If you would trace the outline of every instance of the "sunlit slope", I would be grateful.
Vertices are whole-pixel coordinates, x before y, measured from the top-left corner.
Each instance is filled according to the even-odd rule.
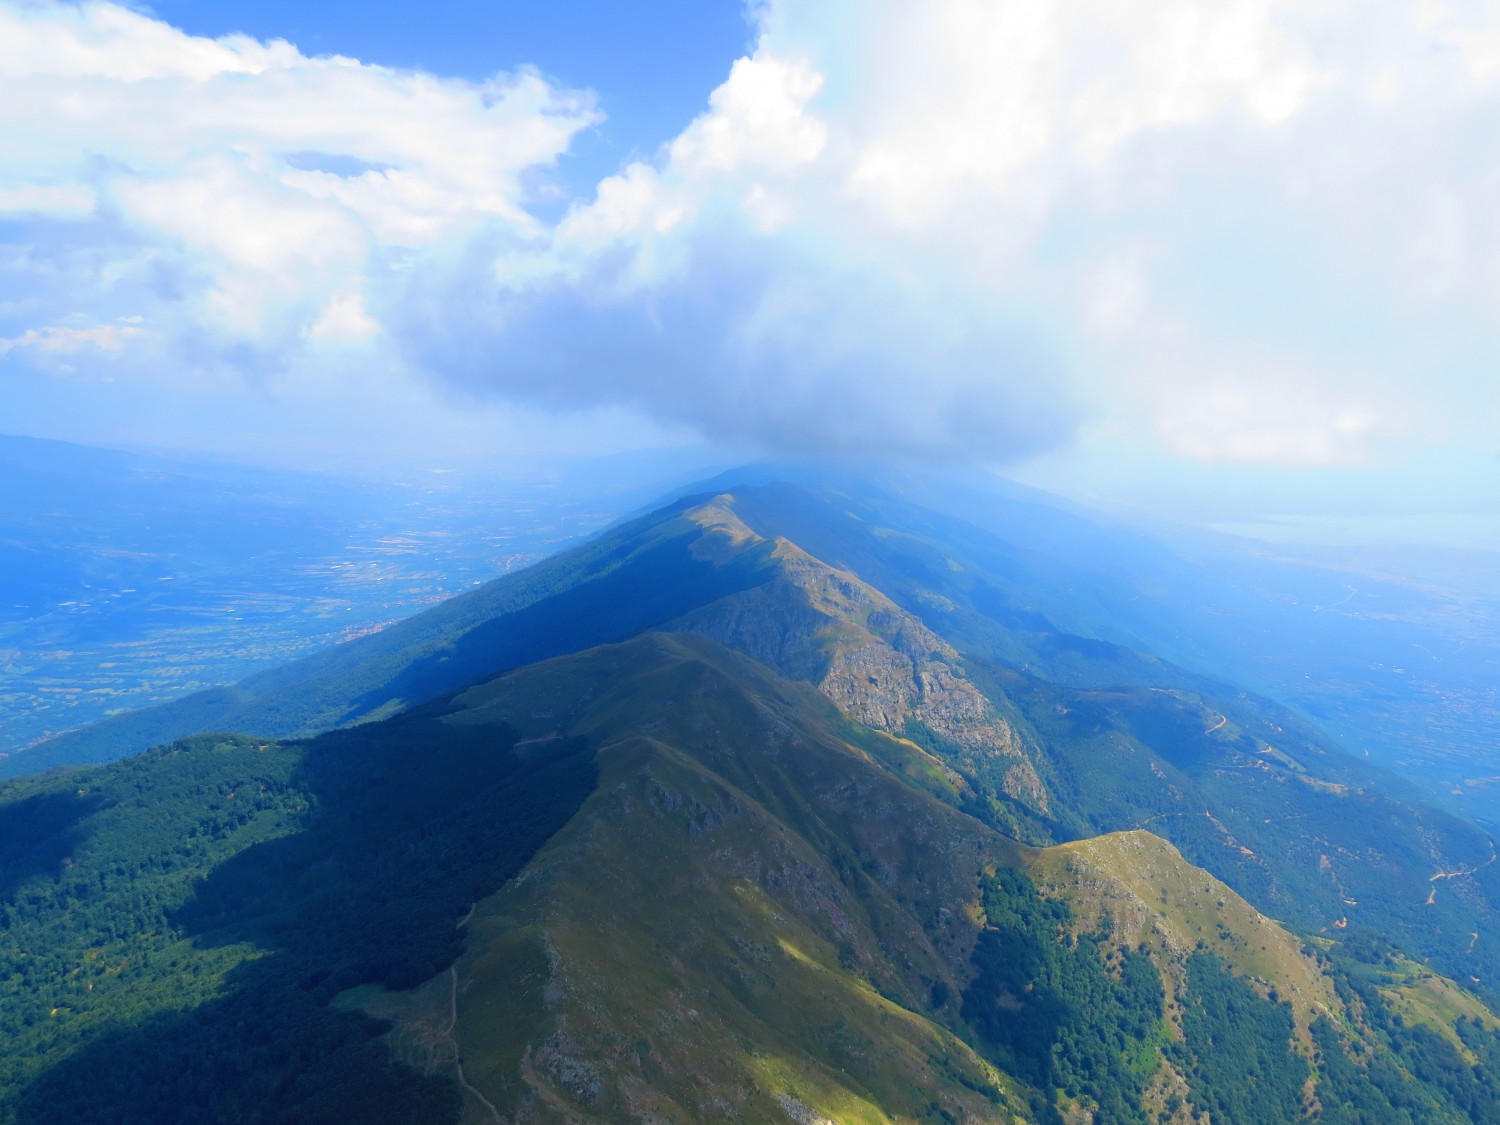
[[[1254,697],[1212,697],[1160,690],[1068,691],[1010,672],[994,670],[994,679],[1027,718],[1023,729],[1048,748],[1065,787],[1056,802],[1083,815],[1094,832],[1144,828],[1173,842],[1191,862],[1214,873],[1263,910],[1305,932],[1335,937],[1378,935],[1494,998],[1500,981],[1500,872],[1493,843],[1484,832],[1441,810],[1389,795],[1301,732],[1281,726],[1256,708]]]
[[[494,1120],[485,1102],[518,1120],[837,1121],[1035,1120],[1102,1100],[1106,1087],[1059,1096],[1050,1064],[974,1033],[985,1011],[1024,1012],[1032,990],[1010,997],[978,967],[976,947],[1021,941],[993,909],[1001,873],[1012,872],[1008,901],[1024,912],[1050,901],[1068,922],[1037,921],[1048,942],[1083,935],[1054,971],[1089,977],[1106,990],[1119,959],[1144,956],[1162,983],[1149,1005],[1117,1004],[1143,1027],[1132,1072],[1119,1080],[1134,1120],[1167,1120],[1191,1101],[1192,1081],[1169,1045],[1182,1042],[1190,958],[1212,956],[1264,994],[1288,997],[1297,1033],[1281,1044],[1288,1059],[1312,1057],[1311,1025],[1321,1015],[1343,1029],[1355,1026],[1329,978],[1302,943],[1158,839],[1143,831],[1047,849],[1022,848],[952,806],[958,795],[918,748],[847,722],[820,696],[702,638],[656,636],[530,667],[464,693],[447,723],[514,725],[522,752],[543,756],[570,735],[598,744],[599,785],[577,814],[509,887],[479,903],[466,926],[468,949],[451,974],[408,996],[363,990],[347,999],[414,1029],[392,1035],[405,1057],[454,1075],[461,1057],[468,1121]],[[1077,1035],[1093,1016],[1070,994],[1046,1003]],[[451,1030],[454,1054],[432,1046]]]
[[[175,702],[139,711],[60,737],[0,763],[0,775],[37,771],[53,764],[108,760],[195,733],[225,730],[249,731],[267,737],[303,736],[387,714],[438,697],[509,668],[597,644],[624,639],[725,594],[765,580],[770,548],[719,552],[704,547],[705,528],[670,507],[385,629],[227,687],[197,693]]]
[[[1027,868],[1042,893],[1067,897],[1080,932],[1094,930],[1106,916],[1115,939],[1126,946],[1149,942],[1163,965],[1176,965],[1201,946],[1226,962],[1238,973],[1284,993],[1295,1014],[1299,1032],[1303,1033],[1319,1015],[1337,1016],[1342,1007],[1332,983],[1309,955],[1303,943],[1208,873],[1187,863],[1171,844],[1147,831],[1107,834],[1043,850]]]
[[[996,1120],[1015,1092],[948,1029],[932,1005],[935,988],[955,997],[974,929],[970,917],[979,865],[1013,854],[1013,846],[881,768],[871,752],[905,754],[899,745],[850,727],[817,695],[699,639],[655,637],[524,671],[464,695],[479,721],[497,710],[533,739],[577,731],[601,743],[599,790],[512,889],[481,905],[470,925],[470,949],[458,971],[475,1003],[461,1006],[458,1031],[471,1082],[511,1105],[533,1098],[539,1108],[568,1106],[601,1121],[652,1111],[672,1120],[783,1120],[799,1103],[842,1121],[921,1117],[934,1099],[978,1120]],[[531,1003],[519,1021],[510,996]],[[536,1028],[524,1042],[512,1033],[518,1024]]]
[[[1064,633],[1039,613],[1002,610],[1002,591],[1017,591],[1014,575],[983,570],[1004,563],[984,534],[886,493],[769,485],[709,498],[684,514],[714,526],[732,527],[739,541],[766,535],[777,565],[765,583],[726,595],[668,625],[713,637],[789,676],[813,684],[853,718],[921,745],[948,768],[966,809],[1006,833],[1037,844],[1142,827],[1164,837],[1268,913],[1309,932],[1382,934],[1446,973],[1488,991],[1500,984],[1500,866],[1488,835],[1453,815],[1424,805],[1397,779],[1335,750],[1314,729],[1269,701],[1098,639]],[[1056,605],[1056,575],[1031,591],[1043,604]],[[791,533],[810,536],[828,556],[818,558],[787,537]],[[1065,608],[1075,628],[1087,619],[1087,601]]]

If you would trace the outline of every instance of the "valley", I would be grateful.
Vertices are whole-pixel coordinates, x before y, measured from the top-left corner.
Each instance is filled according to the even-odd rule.
[[[0,570],[6,583],[0,601],[0,777],[30,770],[24,752],[49,738],[115,715],[211,688],[373,632],[500,575],[528,564],[609,523],[657,488],[647,482],[674,471],[672,458],[643,459],[640,463],[523,461],[484,470],[448,470],[364,478],[250,468],[212,461],[142,455],[0,436],[0,468],[10,485],[0,509]]]

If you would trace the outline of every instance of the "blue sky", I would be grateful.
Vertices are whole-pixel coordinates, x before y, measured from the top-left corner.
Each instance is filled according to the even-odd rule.
[[[556,83],[593,92],[608,118],[580,134],[561,162],[561,176],[571,192],[586,193],[631,158],[650,157],[705,107],[707,93],[721,83],[733,61],[751,48],[751,28],[741,0],[633,0],[628,4],[603,0],[493,0],[487,3],[333,2],[218,3],[211,0],[168,0],[141,7],[194,35],[216,37],[235,32],[289,40],[310,54],[339,54],[390,67],[410,68],[477,81],[522,65],[534,66]]]
[[[410,461],[705,442],[741,450],[974,461],[1101,504],[1210,524],[1360,527],[1468,543],[1500,541],[1500,223],[1491,186],[1500,180],[1500,23],[1486,5],[1410,0],[1382,4],[1167,0],[1142,8],[1100,0],[760,1],[754,4],[225,5],[179,0],[148,8],[0,1],[0,430],[112,444],[189,448],[279,462]]]

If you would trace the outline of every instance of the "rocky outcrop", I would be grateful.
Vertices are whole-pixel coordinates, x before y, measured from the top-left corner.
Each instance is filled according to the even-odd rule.
[[[956,751],[961,761],[953,764],[972,767],[979,758],[1009,761],[999,773],[1005,794],[1037,811],[1048,812],[1048,792],[1023,741],[1014,728],[966,677],[960,654],[913,615],[852,574],[816,559],[790,542],[774,540],[775,576],[766,584],[724,598],[673,622],[671,629],[706,636],[768,665],[787,677],[812,683],[849,717],[865,725],[897,735],[924,729]],[[733,513],[733,497],[721,496],[685,514],[705,527],[704,551],[714,556],[766,542]]]

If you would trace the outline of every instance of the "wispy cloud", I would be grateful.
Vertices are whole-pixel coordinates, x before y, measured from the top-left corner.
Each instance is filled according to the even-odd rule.
[[[29,329],[18,337],[10,339],[0,338],[0,357],[15,349],[32,349],[44,353],[70,355],[84,349],[94,348],[107,353],[120,353],[132,339],[142,335],[142,330],[131,325],[99,325],[86,328],[75,328],[63,326],[50,326],[40,329]]]

